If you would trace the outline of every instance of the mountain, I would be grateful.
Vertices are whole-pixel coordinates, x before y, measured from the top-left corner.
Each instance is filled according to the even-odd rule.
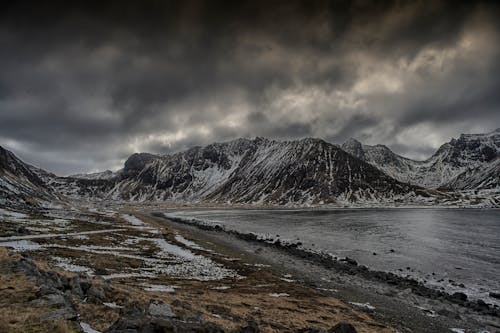
[[[500,206],[499,183],[500,166],[499,157],[500,130],[487,134],[463,135],[441,146],[435,154],[425,161],[416,161],[399,156],[383,145],[369,146],[352,139],[339,146],[317,139],[309,138],[290,141],[276,141],[263,138],[239,139],[222,143],[214,143],[204,147],[196,147],[171,155],[158,155],[146,153],[133,154],[125,161],[123,169],[117,171],[60,177],[22,162],[9,151],[0,149],[0,203],[32,203],[69,198],[79,200],[110,200],[139,202],[150,201],[172,201],[190,203],[196,202],[289,205],[315,205],[328,204],[344,206],[356,205],[405,204],[422,204],[467,205],[470,200],[475,206]]]
[[[374,167],[348,154],[338,147],[318,139],[306,139],[294,141],[273,141],[262,138],[257,138],[253,140],[240,139],[224,143],[217,143],[202,147],[195,147],[183,152],[172,155],[161,156],[155,155],[132,155],[115,182],[107,197],[138,201],[155,200],[209,201],[217,202],[275,204],[312,204],[363,201],[387,200],[423,192],[419,187],[404,184],[388,176]]]
[[[363,144],[355,139],[349,139],[340,147],[344,150],[354,156],[374,166],[388,175],[403,182],[409,182],[415,184],[416,182],[412,180],[415,174],[419,172],[420,162],[409,159],[394,153],[386,145],[376,145],[372,146]]]
[[[473,190],[496,189],[500,189],[500,158],[497,158],[488,163],[474,167],[468,168],[454,177],[442,186],[444,188],[460,190]]]
[[[499,181],[497,172],[495,178],[495,171],[498,171],[498,160],[500,156],[500,128],[490,133],[484,134],[463,134],[457,139],[453,139],[449,142],[444,144],[428,159],[424,161],[415,161],[396,154],[385,146],[381,145],[372,146],[364,145],[353,139],[347,141],[341,146],[344,150],[383,171],[395,179],[428,188],[442,188],[458,190],[469,189],[474,186],[482,188],[497,188]]]
[[[37,173],[33,171],[34,167],[23,162],[19,159],[11,152],[0,146],[0,205],[38,205],[56,200],[58,200],[58,196],[46,185],[45,181],[41,179]]]
[[[69,176],[69,178],[84,179],[92,180],[101,179],[108,179],[112,178],[116,176],[116,174],[110,170],[105,170],[107,171],[93,173],[85,174],[77,174]]]

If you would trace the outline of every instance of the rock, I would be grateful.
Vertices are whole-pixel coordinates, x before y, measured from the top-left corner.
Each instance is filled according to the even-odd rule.
[[[450,296],[451,300],[457,302],[462,303],[467,301],[467,295],[461,292],[456,292]]]
[[[148,314],[152,316],[153,317],[161,319],[164,318],[169,318],[174,317],[174,314],[170,306],[162,301],[158,300],[152,300],[149,305],[148,310]]]
[[[77,295],[78,297],[83,298],[84,294],[79,282],[79,278],[76,277],[69,280],[69,286],[72,292],[73,293]]]
[[[453,312],[447,309],[443,308],[439,309],[435,312],[439,315],[452,318],[454,314],[453,313]]]
[[[102,301],[106,299],[105,291],[104,291],[103,287],[95,285],[92,285],[89,289],[88,288],[87,295],[91,300],[96,301],[94,300]]]
[[[489,296],[493,298],[500,299],[500,292],[491,292],[490,291]]]
[[[260,333],[260,329],[258,325],[255,321],[249,321],[246,326],[240,328],[237,332],[242,333]]]
[[[79,278],[78,281],[79,285],[80,283],[80,288],[81,288],[84,294],[86,294],[92,285],[92,283],[86,278]]]
[[[129,308],[126,313],[119,318],[106,332],[109,333],[139,333],[174,332],[219,333],[224,333],[223,328],[213,323],[203,323],[201,319],[198,319],[194,321],[184,320],[180,320],[168,317],[161,317],[148,315],[143,307],[139,306],[140,307]],[[151,312],[155,313],[156,310],[160,301],[152,301],[152,302],[148,308],[155,309]],[[164,311],[163,304],[158,307],[163,308],[161,312],[163,315]]]
[[[67,305],[66,299],[60,294],[50,294],[45,296],[45,305],[49,307],[59,307]]]
[[[23,226],[18,226],[16,230],[17,234],[28,234],[29,232],[27,228]]]
[[[328,329],[328,333],[357,333],[356,328],[355,330],[354,326],[349,323],[344,322],[340,322],[329,330]]]
[[[357,261],[351,258],[347,257],[345,258],[341,261],[345,261],[348,264],[353,266],[357,266],[358,265]]]

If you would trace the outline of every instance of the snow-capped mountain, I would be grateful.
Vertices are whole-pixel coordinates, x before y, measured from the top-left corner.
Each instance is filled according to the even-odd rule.
[[[420,162],[409,159],[392,152],[386,145],[376,145],[372,146],[363,144],[356,140],[351,138],[342,145],[341,148],[352,155],[376,167],[390,176],[403,182],[407,182],[415,184],[416,182],[412,181],[415,174],[419,172],[419,168]]]
[[[331,204],[340,206],[359,204],[461,204],[473,195],[476,203],[492,206],[500,206],[499,183],[499,145],[500,130],[482,135],[463,135],[441,146],[439,150],[426,161],[416,161],[399,156],[383,145],[369,146],[352,139],[343,144],[342,148],[319,139],[310,138],[291,141],[278,141],[262,138],[242,139],[200,147],[196,147],[171,155],[158,155],[143,153],[130,155],[120,171],[60,177],[24,163],[4,149],[0,150],[0,203],[19,201],[27,203],[31,200],[55,200],[68,197],[74,199],[136,201],[167,201],[290,205]],[[467,191],[462,194],[454,190]]]
[[[35,168],[23,162],[19,159],[11,152],[0,146],[0,205],[24,205],[22,204],[36,205],[58,199],[57,195],[46,184],[33,170]]]
[[[196,147],[183,152],[168,156],[140,155],[132,155],[126,163],[121,175],[116,178],[114,186],[106,195],[110,197],[131,200],[163,200],[206,201],[244,203],[278,204],[333,203],[341,201],[378,200],[388,200],[421,192],[420,188],[398,182],[372,166],[348,154],[336,146],[318,139],[306,139],[294,141],[273,141],[261,138],[252,139],[240,139],[224,143],[217,143],[204,147]]]
[[[396,179],[429,188],[468,189],[472,187],[485,188],[497,188],[499,183],[498,162],[500,155],[500,129],[497,130],[486,134],[463,134],[457,139],[453,139],[449,142],[444,144],[428,159],[424,161],[415,161],[396,154],[385,146],[381,145],[372,146],[364,145],[353,139],[348,140],[341,147],[351,154],[371,164]]]
[[[107,171],[84,174],[77,174],[69,176],[69,178],[85,179],[90,180],[108,179],[112,178],[116,176],[116,173],[110,170],[105,170]]]
[[[441,187],[445,188],[463,190],[473,190],[496,189],[500,189],[500,158],[497,158],[492,161],[475,167],[468,168],[464,171],[454,177]]]

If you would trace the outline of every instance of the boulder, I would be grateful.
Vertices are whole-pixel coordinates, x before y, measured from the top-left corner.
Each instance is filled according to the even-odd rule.
[[[357,332],[353,325],[349,323],[344,322],[340,322],[329,330],[328,329],[328,333],[357,333]]]
[[[160,300],[151,300],[148,309],[148,314],[153,317],[159,319],[168,319],[174,317],[174,313],[169,305]]]
[[[493,298],[500,299],[500,292],[491,292],[490,291],[489,296]]]
[[[467,295],[461,292],[456,292],[450,296],[451,300],[455,302],[460,303],[466,302],[468,298]]]

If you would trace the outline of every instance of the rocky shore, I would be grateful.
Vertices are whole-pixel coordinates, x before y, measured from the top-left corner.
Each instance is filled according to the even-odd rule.
[[[351,276],[358,280],[383,285],[384,293],[389,295],[410,294],[419,299],[416,306],[430,317],[438,317],[442,316],[454,319],[463,320],[467,317],[479,322],[476,327],[487,327],[495,332],[500,330],[500,309],[497,305],[489,304],[482,300],[470,300],[465,293],[460,292],[450,293],[428,287],[421,282],[408,277],[400,276],[390,272],[374,271],[350,258],[336,258],[324,253],[311,251],[301,248],[301,242],[283,241],[278,238],[264,237],[251,233],[243,233],[225,228],[219,225],[201,223],[195,219],[178,218],[170,216],[166,217],[162,212],[153,212],[151,215],[178,223],[191,226],[201,230],[230,235],[245,242],[252,243],[258,247],[258,252],[262,248],[267,248],[319,266],[327,270],[343,276]],[[431,305],[427,308],[420,306],[418,302],[426,304],[439,305],[434,311]]]
[[[128,211],[85,209],[77,208],[40,211],[23,211],[1,210],[0,265],[0,332],[83,332],[87,333],[132,332],[376,332],[384,333],[396,332],[398,328],[372,317],[370,313],[335,298],[322,291],[299,283],[268,270],[265,265],[242,260],[217,245],[200,241],[171,226],[163,225],[154,219]]]

